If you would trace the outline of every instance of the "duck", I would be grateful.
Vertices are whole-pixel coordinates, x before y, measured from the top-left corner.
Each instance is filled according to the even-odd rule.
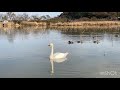
[[[82,39],[81,41],[77,41],[77,43],[83,43]]]
[[[97,43],[98,45],[99,41],[100,40],[94,40],[93,43]]]
[[[77,43],[80,43],[80,41],[77,41]]]
[[[72,41],[68,41],[68,44],[73,44],[73,42]]]
[[[105,57],[107,53],[104,51],[104,55]]]
[[[116,34],[115,37],[119,37],[120,36]]]
[[[54,45],[55,44],[51,43],[48,45],[51,49],[51,53],[49,57],[51,63],[52,69],[51,73],[54,73],[54,62],[61,62],[65,61],[67,56],[69,53],[68,52],[64,53],[59,53],[61,52],[54,53]]]

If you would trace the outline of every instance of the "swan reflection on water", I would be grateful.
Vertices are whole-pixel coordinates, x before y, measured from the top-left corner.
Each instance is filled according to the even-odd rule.
[[[50,60],[51,66],[51,75],[55,74],[54,73],[54,62],[57,63],[61,63],[67,60],[67,58],[61,58],[63,59],[58,59]]]
[[[60,63],[61,63],[67,60],[67,58],[62,58],[64,59],[57,59],[53,60],[53,62]]]
[[[66,58],[69,53],[68,52],[64,53],[59,53],[61,52],[54,53],[54,45],[55,44],[51,43],[48,45],[51,49],[51,52],[49,57],[51,64],[52,69],[51,73],[54,73],[54,62],[60,63],[66,60]]]

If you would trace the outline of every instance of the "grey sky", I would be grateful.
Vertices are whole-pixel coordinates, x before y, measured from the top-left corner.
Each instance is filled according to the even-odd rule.
[[[56,17],[56,16],[61,14],[63,12],[14,12],[15,14],[19,14],[26,13],[31,16],[32,15],[40,15],[40,16],[44,15],[48,15],[52,17]],[[7,12],[0,12],[0,13],[4,13],[3,14]]]

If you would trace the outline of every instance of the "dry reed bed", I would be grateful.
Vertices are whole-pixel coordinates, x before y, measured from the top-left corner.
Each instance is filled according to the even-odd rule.
[[[21,25],[24,26],[46,26],[47,25],[46,22],[30,22],[25,21],[21,22]]]
[[[80,21],[78,22],[67,22],[61,23],[63,22],[54,23],[50,23],[50,26],[112,26],[110,25],[114,26],[113,25],[117,26],[115,25],[120,26],[120,21]]]
[[[120,21],[86,21],[72,22],[67,22],[61,23],[63,22],[53,23],[51,22],[49,26],[47,23],[48,22],[33,22],[23,21],[19,24],[14,24],[13,22],[9,22],[5,25],[8,27],[14,27],[29,26],[46,26],[58,28],[109,28],[116,27],[120,27]],[[1,21],[0,23],[0,27],[3,27],[3,23]]]
[[[8,22],[8,23],[4,25],[7,27],[12,27],[16,25],[12,22]],[[1,21],[0,23],[0,27],[3,27],[3,23]]]

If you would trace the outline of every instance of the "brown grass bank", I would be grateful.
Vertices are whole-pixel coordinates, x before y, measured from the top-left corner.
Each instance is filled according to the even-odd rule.
[[[33,22],[23,21],[19,23],[9,22],[5,23],[5,25],[4,26],[7,27],[17,27],[30,26],[47,26],[47,23],[45,22]],[[3,27],[3,26],[3,22],[0,22],[0,27]]]
[[[5,27],[14,27],[15,26],[14,22],[9,22],[5,24]],[[3,27],[3,22],[0,22],[0,27]]]
[[[33,22],[27,21],[23,21],[19,23],[9,22],[4,26],[9,27],[19,27],[34,26],[38,26],[43,27],[41,26],[51,27],[49,28],[53,27],[62,28],[60,27],[65,28],[69,28],[67,27],[72,28],[97,28],[108,27],[106,28],[110,27],[108,28],[115,27],[120,27],[120,21],[86,21],[72,22],[62,22],[64,23],[60,22],[56,23],[48,22],[50,23],[46,22]],[[1,21],[0,23],[0,27],[3,27],[3,23]]]
[[[46,26],[48,24],[45,22],[30,22],[24,21],[20,23],[20,25],[25,26]]]
[[[87,27],[96,26],[101,26],[99,27],[104,26],[108,26],[106,27],[113,26],[120,26],[120,21],[80,21],[78,22],[67,22],[61,23],[63,22],[54,23],[50,23],[50,27],[57,26],[79,26],[84,27],[89,26]]]

